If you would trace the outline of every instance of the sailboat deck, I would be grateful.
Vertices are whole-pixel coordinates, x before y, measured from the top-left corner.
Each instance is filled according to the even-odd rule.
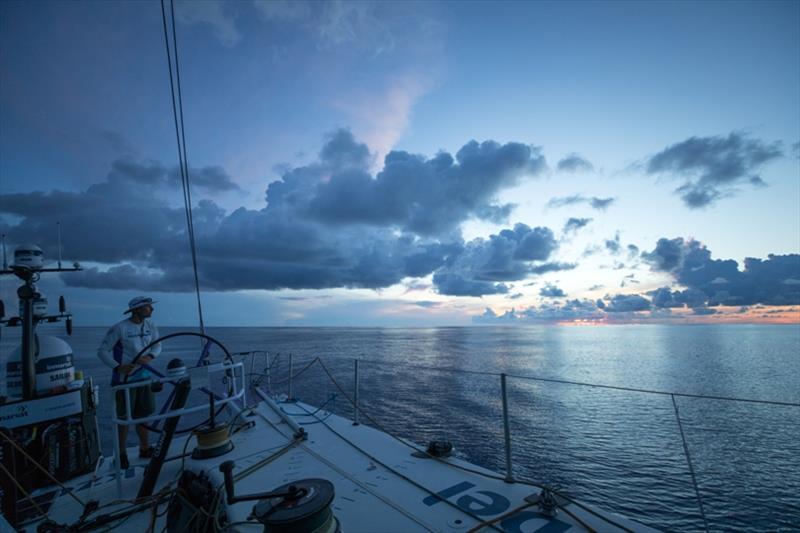
[[[436,531],[441,532],[491,531],[555,533],[565,531],[654,530],[621,517],[581,505],[560,501],[562,507],[555,517],[547,517],[525,499],[540,493],[537,487],[522,483],[507,483],[494,473],[453,457],[440,460],[415,456],[413,445],[365,425],[354,425],[352,421],[298,402],[271,403],[262,402],[239,417],[239,422],[252,422],[233,436],[234,449],[219,457],[202,460],[180,457],[187,437],[176,438],[171,445],[171,459],[164,464],[155,491],[174,485],[184,468],[196,473],[204,472],[224,494],[223,476],[218,466],[225,461],[234,461],[235,490],[237,495],[265,492],[299,479],[322,478],[332,482],[335,488],[332,511],[347,533]],[[69,485],[83,501],[98,500],[105,513],[129,504],[141,482],[147,460],[138,459],[136,448],[127,450],[132,466],[122,475],[122,493],[126,503],[108,505],[118,499],[112,460],[105,458],[94,475],[74,480]],[[62,490],[47,513],[52,520],[71,524],[81,513],[81,506]],[[229,527],[231,531],[248,531],[259,525],[250,517],[255,501],[238,502],[224,509],[229,523],[251,522]],[[122,527],[131,531],[146,531],[151,525],[151,512],[146,510],[128,518]],[[306,432],[306,439],[295,440],[287,418],[301,422]],[[155,532],[166,526],[166,515],[155,519]]]

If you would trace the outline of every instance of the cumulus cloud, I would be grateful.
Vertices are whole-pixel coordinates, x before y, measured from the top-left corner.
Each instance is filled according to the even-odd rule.
[[[365,145],[356,142],[348,130],[340,130],[328,142],[338,147],[331,153],[342,160],[335,159],[323,151],[319,168],[298,168],[280,182],[270,185],[267,195],[268,202],[281,201],[286,194],[285,189],[314,189],[303,198],[309,202],[304,207],[307,215],[328,223],[362,223],[385,226],[394,225],[418,234],[433,235],[454,231],[466,218],[475,217],[494,221],[507,217],[511,206],[492,203],[500,190],[513,186],[524,176],[539,175],[547,166],[538,148],[516,143],[499,144],[492,141],[481,142],[471,141],[458,150],[454,159],[449,153],[441,152],[431,159],[405,152],[391,152],[386,156],[383,169],[373,178],[367,169],[368,153]],[[330,176],[326,181],[320,181],[321,174]]]
[[[210,290],[359,287],[372,289],[391,286],[407,278],[422,278],[434,273],[435,288],[445,294],[468,295],[507,293],[505,282],[536,274],[536,268],[559,269],[558,262],[547,263],[557,245],[552,230],[519,225],[486,239],[463,243],[459,225],[469,218],[496,218],[510,211],[509,205],[496,205],[495,195],[521,178],[541,172],[546,166],[539,150],[519,143],[469,142],[454,157],[443,151],[431,159],[402,152],[390,152],[380,173],[370,176],[371,152],[344,129],[329,136],[315,163],[286,170],[279,181],[269,184],[263,209],[237,209],[228,214],[210,199],[201,200],[193,209],[202,289]],[[91,264],[83,274],[65,277],[65,283],[90,287],[137,288],[144,290],[185,291],[193,288],[183,208],[178,208],[178,173],[156,162],[122,158],[114,162],[105,180],[81,192],[55,191],[5,195],[0,200],[1,229],[12,242],[39,241],[52,258],[55,254],[54,223],[59,220],[67,231],[64,248],[70,259]],[[192,186],[216,194],[237,188],[228,175],[218,166],[192,170]]]
[[[539,293],[540,296],[548,298],[556,298],[565,297],[566,295],[562,289],[552,284],[548,284],[540,290]]]
[[[557,168],[559,171],[572,172],[577,172],[581,171],[588,172],[594,170],[593,164],[578,154],[576,153],[571,153],[560,160],[557,164]]]
[[[497,315],[493,310],[487,308],[481,316],[474,317],[473,321],[480,324],[507,323],[550,323],[580,320],[596,320],[603,319],[606,315],[594,301],[585,299],[574,299],[559,303],[547,303],[537,307],[532,307],[519,311],[512,309],[501,315]]]
[[[748,182],[761,187],[765,184],[756,173],[761,166],[783,155],[782,142],[767,143],[738,132],[733,132],[726,136],[692,137],[668,147],[648,159],[645,165],[646,173],[653,175],[669,175],[687,180],[676,191],[689,208],[701,208],[712,204],[724,196],[731,194],[735,185]]]
[[[677,282],[691,290],[696,302],[703,300],[705,305],[712,306],[718,305],[747,306],[756,304],[777,305],[794,305],[800,303],[800,286],[790,280],[800,279],[800,254],[777,255],[769,254],[767,259],[749,258],[744,259],[744,269],[740,271],[738,262],[731,259],[726,260],[712,259],[710,250],[700,242],[690,239],[676,238],[672,239],[660,238],[652,251],[642,253],[642,259],[649,264],[653,270],[670,273]],[[687,303],[691,307],[699,307],[700,303]]]
[[[612,197],[605,198],[593,197],[588,197],[577,194],[565,197],[555,197],[550,199],[547,204],[547,207],[552,208],[557,208],[584,203],[589,204],[593,209],[603,210],[607,209],[616,199]]]
[[[611,313],[633,312],[646,311],[650,309],[650,301],[641,295],[633,294],[619,294],[609,298],[604,308],[606,312]]]
[[[559,245],[551,229],[543,227],[531,228],[524,224],[516,224],[513,229],[506,229],[486,239],[476,239],[466,244],[461,252],[454,255],[434,276],[433,281],[439,293],[462,296],[480,296],[489,294],[508,293],[508,287],[500,282],[521,280],[535,273],[539,273],[535,270],[551,263],[539,263],[547,260]]]

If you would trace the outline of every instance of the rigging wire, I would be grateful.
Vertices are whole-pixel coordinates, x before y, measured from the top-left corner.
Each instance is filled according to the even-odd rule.
[[[705,532],[709,532],[709,527],[702,500],[698,486],[692,462],[685,436],[676,400],[675,395],[671,395],[672,402],[677,422],[679,428],[686,459],[687,459],[688,466],[697,500],[699,505],[700,512],[703,520]]]
[[[199,320],[201,332],[205,334],[205,330],[200,293],[195,234],[194,230],[191,199],[188,159],[186,152],[186,144],[179,65],[174,8],[174,2],[170,1],[170,9],[172,20],[171,24],[175,67],[175,76],[173,76],[172,55],[170,48],[165,5],[165,0],[161,0],[162,18],[169,74],[172,103],[173,116],[176,134],[181,182],[183,191],[183,196],[194,278]]]
[[[673,392],[649,389],[608,385],[550,378],[545,378],[529,375],[507,373],[506,377],[525,380],[564,384],[606,389],[659,395],[701,399],[727,401],[793,407],[800,407],[800,403],[783,401],[733,397]],[[425,365],[403,364],[403,368],[466,374],[500,377],[501,373],[495,372],[461,369],[450,367],[434,367]],[[379,366],[387,366],[398,367],[393,363],[371,360],[361,360],[367,363]]]

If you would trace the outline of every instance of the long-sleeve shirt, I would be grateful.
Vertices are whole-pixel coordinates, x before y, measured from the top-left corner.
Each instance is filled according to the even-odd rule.
[[[139,325],[128,319],[122,320],[109,329],[98,350],[98,358],[113,370],[112,384],[117,384],[123,381],[123,376],[115,369],[122,364],[130,364],[138,353],[151,342],[159,337],[158,331],[151,319],[146,318]],[[148,378],[151,374],[143,367],[129,376],[128,381],[134,381]],[[147,354],[154,358],[162,351],[160,343],[153,346]]]

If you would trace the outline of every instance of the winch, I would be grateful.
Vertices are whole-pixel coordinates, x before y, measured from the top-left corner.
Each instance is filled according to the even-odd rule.
[[[227,506],[244,501],[258,501],[248,519],[254,519],[264,525],[264,533],[341,533],[340,522],[330,509],[335,495],[334,486],[330,481],[323,479],[301,479],[282,485],[270,492],[236,496],[234,492],[233,461],[225,461],[218,467],[224,476]]]

